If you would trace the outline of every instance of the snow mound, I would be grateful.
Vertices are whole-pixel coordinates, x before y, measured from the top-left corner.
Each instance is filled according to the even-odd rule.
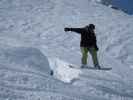
[[[49,61],[51,68],[53,68],[55,77],[60,80],[67,83],[71,83],[73,80],[78,79],[80,74],[81,74],[81,70],[79,69],[74,69],[69,67],[70,64],[58,58],[50,58]]]
[[[28,70],[35,70],[46,74],[50,74],[51,69],[50,68],[48,60],[46,56],[40,52],[40,50],[35,48],[29,47],[8,47],[4,46],[7,48],[0,48],[0,64],[8,66],[19,69]]]

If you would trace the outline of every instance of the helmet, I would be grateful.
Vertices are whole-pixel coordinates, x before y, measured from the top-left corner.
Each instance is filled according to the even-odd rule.
[[[95,25],[94,24],[90,24],[87,26],[91,29],[95,29]]]

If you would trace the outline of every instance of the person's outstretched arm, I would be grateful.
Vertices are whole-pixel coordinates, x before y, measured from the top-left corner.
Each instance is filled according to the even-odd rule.
[[[76,32],[77,33],[81,33],[79,34],[83,33],[84,29],[85,28],[66,28],[68,27],[64,28],[64,30],[65,32],[70,31]]]

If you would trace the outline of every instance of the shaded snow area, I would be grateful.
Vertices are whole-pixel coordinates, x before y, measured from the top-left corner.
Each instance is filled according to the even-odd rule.
[[[133,16],[128,15],[120,11],[111,9],[111,8],[104,6],[99,3],[102,0],[75,0],[71,0],[71,2],[67,0],[0,0],[0,100],[133,100],[133,46]],[[98,70],[84,69],[80,69],[81,61],[81,54],[79,45],[80,37],[79,35],[72,32],[64,33],[64,27],[82,27],[90,23],[94,23],[96,26],[97,44],[98,42],[99,50],[98,55],[99,61],[102,67],[112,68],[113,69],[108,71]],[[92,60],[89,54],[88,62],[88,66],[93,67]],[[69,65],[72,65],[78,68],[70,68]],[[50,75],[51,71],[54,72],[53,76]]]

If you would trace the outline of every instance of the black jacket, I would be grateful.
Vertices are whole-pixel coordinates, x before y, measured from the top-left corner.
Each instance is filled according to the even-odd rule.
[[[92,29],[87,28],[89,27],[86,27],[82,28],[65,28],[65,31],[71,31],[81,34],[81,38],[80,45],[82,47],[95,47],[96,49],[97,50],[98,50],[96,37],[95,34],[94,30]]]

